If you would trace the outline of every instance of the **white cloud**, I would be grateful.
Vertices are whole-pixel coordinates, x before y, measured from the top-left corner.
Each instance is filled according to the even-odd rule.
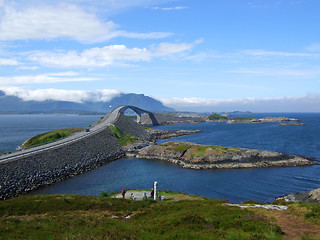
[[[40,68],[37,66],[21,66],[17,68],[20,70],[36,70]]]
[[[124,45],[111,45],[100,48],[96,47],[96,48],[87,49],[79,53],[76,51],[63,52],[61,51],[51,52],[37,51],[29,53],[28,59],[32,61],[46,66],[65,67],[102,67],[115,64],[122,64],[127,62],[150,61],[154,57],[158,57],[171,55],[191,50],[195,44],[199,44],[202,40],[198,40],[193,43],[163,43],[153,46],[151,50],[146,48],[128,48]]]
[[[300,77],[304,77],[306,78],[320,76],[320,70],[318,69],[300,69],[280,68],[272,68],[274,69],[268,68],[240,68],[242,69],[238,69],[227,71],[233,73],[246,74],[262,76],[279,76]]]
[[[162,43],[155,47],[154,47],[153,51],[153,55],[156,56],[165,56],[174,54],[191,50],[194,46],[203,42],[203,40],[201,39],[199,39],[192,43]]]
[[[117,25],[111,21],[106,22],[102,22],[93,15],[85,12],[73,5],[61,5],[57,7],[45,6],[35,7],[31,7],[18,11],[11,7],[6,7],[4,17],[3,15],[0,24],[0,40],[38,39],[51,39],[60,37],[73,38],[80,41],[87,41],[91,38],[101,38],[102,33],[106,39],[110,33],[110,38],[112,38],[112,31],[117,28]]]
[[[79,41],[88,43],[105,41],[120,36],[124,37],[148,39],[153,38],[162,38],[171,35],[171,33],[162,33],[158,32],[148,33],[132,33],[118,30],[119,26],[112,21],[102,21],[93,13],[86,12],[78,6],[69,4],[61,4],[54,6],[47,6],[43,4],[39,6],[27,6],[19,11],[10,5],[4,7],[4,12],[0,18],[0,40],[4,41],[32,39],[48,39],[65,38],[74,39]]]
[[[196,98],[162,98],[161,101],[166,105],[180,111],[212,112],[236,111],[237,110],[242,111],[265,112],[320,112],[320,94],[315,93],[304,96],[299,96],[267,98],[254,98],[232,99],[218,99]]]
[[[16,66],[20,64],[16,59],[12,59],[0,58],[0,66]]]
[[[100,80],[102,79],[96,78],[85,77],[79,76],[80,74],[73,72],[64,72],[62,73],[54,73],[33,75],[11,76],[0,77],[0,86],[6,86],[22,84],[45,84],[52,83],[71,82],[92,81]]]
[[[25,101],[31,101],[29,100],[39,101],[52,100],[61,101],[67,101],[76,102],[80,103],[88,101],[97,102],[105,102],[110,100],[115,97],[122,93],[118,90],[104,89],[93,91],[71,90],[49,89],[38,89],[34,90],[15,87],[7,87],[0,89],[5,92],[6,95],[19,97]]]
[[[117,34],[120,36],[129,38],[144,39],[159,39],[168,37],[174,34],[167,32],[160,32],[142,33],[138,33],[122,31],[117,31]]]
[[[256,57],[319,57],[320,55],[318,54],[313,53],[295,52],[288,52],[272,51],[268,51],[259,49],[255,49],[253,50],[244,50],[239,52],[240,55],[246,55]]]
[[[150,9],[157,10],[168,11],[177,10],[181,10],[188,9],[188,7],[182,6],[177,6],[173,7],[153,7]]]
[[[140,61],[146,61],[150,60],[151,55],[147,49],[143,48],[144,49],[134,48],[130,49],[123,45],[112,45],[99,48],[93,48],[85,50],[79,54],[75,51],[70,51],[66,53],[62,52],[36,52],[32,53],[29,59],[43,65],[57,66],[66,67],[80,67],[84,66],[89,67],[100,67],[109,65],[121,62],[131,61],[135,62]]]

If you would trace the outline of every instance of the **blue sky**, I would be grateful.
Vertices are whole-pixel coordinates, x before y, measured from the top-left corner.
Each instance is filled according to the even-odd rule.
[[[0,88],[8,94],[18,96],[26,100],[37,100],[54,99],[80,102],[90,100],[105,101],[120,93],[141,93],[153,97],[178,110],[203,111],[226,111],[239,110],[262,111],[301,111],[320,112],[320,0],[153,0],[102,0],[40,0],[16,1],[0,0]]]

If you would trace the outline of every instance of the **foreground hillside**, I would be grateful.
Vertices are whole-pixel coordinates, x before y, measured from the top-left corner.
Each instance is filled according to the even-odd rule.
[[[238,207],[228,206],[222,200],[206,199],[192,197],[193,200],[183,200],[191,198],[185,195],[162,192],[161,194],[166,196],[167,200],[155,202],[150,200],[138,201],[111,198],[74,195],[44,195],[22,196],[0,202],[0,239],[7,239],[319,239],[320,228],[319,223],[320,207],[316,204],[290,204],[288,211],[269,210],[260,208],[242,209]],[[295,220],[290,222],[290,218]]]

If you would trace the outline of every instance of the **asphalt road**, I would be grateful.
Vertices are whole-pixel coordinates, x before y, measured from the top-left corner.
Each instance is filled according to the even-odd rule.
[[[105,116],[100,122],[92,127],[89,132],[83,131],[75,133],[65,138],[46,144],[28,149],[23,150],[19,151],[9,154],[1,156],[0,157],[0,164],[6,163],[7,162],[12,161],[37,153],[51,149],[55,149],[65,145],[70,144],[74,142],[82,140],[84,138],[86,138],[98,133],[104,130],[110,125],[114,123],[118,118],[120,109],[124,106],[120,106],[112,111],[112,112],[106,115]]]

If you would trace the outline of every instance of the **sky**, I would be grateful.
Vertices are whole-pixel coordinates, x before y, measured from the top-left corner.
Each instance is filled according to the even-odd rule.
[[[40,101],[48,99],[79,102],[88,101],[105,101],[121,93],[131,93],[144,94],[161,101],[166,105],[180,111],[229,111],[284,112],[320,112],[320,0],[129,0],[0,0],[0,89],[8,95],[17,96],[27,100],[35,100]]]

